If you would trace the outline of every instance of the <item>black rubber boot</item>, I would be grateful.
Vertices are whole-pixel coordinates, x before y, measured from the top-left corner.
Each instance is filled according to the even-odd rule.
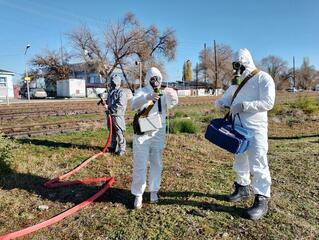
[[[125,153],[125,151],[120,151],[122,150],[115,152],[115,154],[119,156],[123,156]]]
[[[234,192],[226,197],[227,201],[233,202],[237,202],[243,200],[247,200],[250,196],[249,186],[243,186],[235,182],[234,184],[235,190]]]
[[[115,150],[117,149],[110,147],[108,147],[107,150],[107,152],[111,153],[115,153]]]
[[[262,195],[255,195],[255,200],[253,206],[247,210],[247,214],[249,219],[255,220],[259,220],[260,219],[267,214],[268,209],[268,205],[269,199],[266,197]]]

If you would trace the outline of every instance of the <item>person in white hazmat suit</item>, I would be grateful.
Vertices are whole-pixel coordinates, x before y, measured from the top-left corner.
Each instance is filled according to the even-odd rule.
[[[142,207],[142,197],[146,187],[147,165],[150,160],[149,182],[150,198],[151,203],[156,203],[158,200],[158,192],[160,188],[162,165],[162,155],[165,143],[166,129],[166,114],[167,109],[176,106],[178,102],[178,97],[176,91],[171,88],[165,88],[160,94],[153,91],[160,88],[162,81],[162,74],[157,68],[153,67],[147,71],[145,78],[145,86],[137,90],[132,100],[132,109],[139,111],[147,107],[153,102],[154,104],[148,116],[159,114],[161,117],[162,127],[157,130],[145,132],[144,134],[140,135],[134,134],[133,139],[133,174],[132,179],[131,192],[135,197],[134,208],[138,209]]]
[[[235,189],[233,193],[227,196],[227,199],[232,202],[237,202],[249,198],[250,194],[249,189],[251,183],[255,196],[255,200],[253,206],[247,210],[247,214],[250,219],[256,220],[261,218],[268,212],[268,202],[271,195],[271,178],[267,159],[268,145],[268,121],[267,112],[273,108],[275,100],[275,85],[271,76],[264,71],[258,71],[252,78],[247,81],[231,104],[232,97],[238,86],[239,85],[233,85],[229,87],[221,98],[215,102],[216,106],[220,108],[230,108],[230,112],[232,116],[239,114],[242,123],[244,127],[253,131],[254,136],[251,140],[250,145],[247,151],[241,154],[236,155],[233,163],[233,167],[236,173],[236,180],[234,184]],[[240,72],[242,80],[250,74],[256,69],[250,52],[246,49],[240,49],[235,55],[233,65],[240,66]],[[237,117],[235,124],[240,124]],[[252,175],[252,181],[250,178]]]
[[[124,117],[127,106],[127,98],[126,94],[121,87],[120,88],[122,79],[119,75],[114,74],[110,77],[109,82],[109,90],[106,101],[105,108],[111,115],[112,119],[112,139],[110,147],[108,149],[109,152],[114,153],[121,156],[125,153],[126,147],[126,142],[125,138],[124,133],[126,129],[125,121],[125,117]]]

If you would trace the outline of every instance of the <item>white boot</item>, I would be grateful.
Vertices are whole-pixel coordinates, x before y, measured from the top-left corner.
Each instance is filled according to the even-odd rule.
[[[158,201],[158,193],[156,192],[151,192],[150,195],[150,202],[153,203],[157,203]]]
[[[142,207],[142,200],[143,200],[142,196],[136,196],[135,199],[134,204],[134,208],[137,209],[141,209]]]

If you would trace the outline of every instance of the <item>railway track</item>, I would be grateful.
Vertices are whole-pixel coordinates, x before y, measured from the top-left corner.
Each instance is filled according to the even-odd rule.
[[[29,137],[41,135],[48,135],[57,133],[61,133],[75,131],[83,130],[101,128],[105,122],[105,117],[101,118],[87,120],[67,121],[51,123],[46,123],[30,124],[18,126],[0,128],[0,132],[4,133],[5,136],[13,138]]]
[[[4,112],[0,113],[0,122],[3,121],[20,119],[33,118],[46,116],[67,116],[71,115],[90,114],[102,112],[98,109],[86,108],[88,109],[65,109],[47,110],[47,109],[40,111],[42,110],[23,112]]]
[[[33,103],[13,104],[9,106],[4,105],[0,105],[0,132],[4,133],[6,136],[14,138],[35,136],[38,135],[47,135],[51,134],[89,129],[100,127],[105,123],[105,117],[101,108],[96,105],[96,101],[88,100],[70,100],[68,101],[45,102]],[[218,97],[213,96],[207,97],[186,97],[180,98],[179,107],[197,106],[200,107],[208,104],[212,104]],[[310,98],[319,98],[319,93],[300,93],[296,94],[278,93],[276,101],[278,103],[289,102],[300,96],[306,96]],[[132,121],[132,113],[129,109],[127,117],[127,122]],[[75,116],[72,120],[68,119],[62,120],[68,116]],[[58,117],[53,120],[48,117]]]

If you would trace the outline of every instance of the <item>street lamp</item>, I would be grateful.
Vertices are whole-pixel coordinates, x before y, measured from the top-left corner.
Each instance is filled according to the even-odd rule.
[[[135,64],[139,66],[139,75],[140,89],[142,86],[142,62],[140,61],[136,61]]]
[[[9,96],[9,86],[8,82],[10,81],[7,80],[5,81],[7,93],[6,95],[7,105],[11,104],[10,103]]]
[[[27,92],[28,100],[30,103],[30,96],[29,85],[30,77],[28,75],[27,66],[26,59],[26,55],[28,50],[31,46],[28,44],[25,49],[24,55],[25,69],[25,78],[24,78],[27,84]]]

